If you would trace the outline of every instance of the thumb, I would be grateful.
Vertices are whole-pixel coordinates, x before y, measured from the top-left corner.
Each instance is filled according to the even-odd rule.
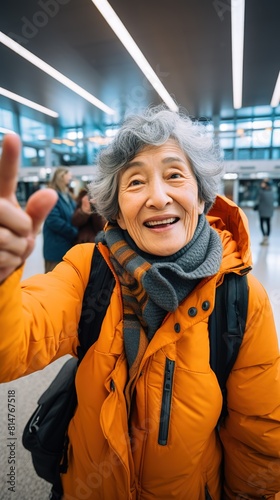
[[[35,237],[39,230],[41,225],[49,213],[57,202],[58,196],[55,190],[48,188],[36,191],[33,195],[31,195],[27,202],[26,208],[26,212],[31,218],[33,222],[33,234]]]

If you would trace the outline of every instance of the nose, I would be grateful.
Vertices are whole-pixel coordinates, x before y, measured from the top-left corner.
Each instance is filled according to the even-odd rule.
[[[168,192],[168,186],[165,185],[165,183],[157,180],[158,181],[155,181],[149,185],[149,190],[148,197],[146,202],[146,206],[149,208],[154,207],[158,209],[162,209],[163,208],[168,204],[172,203],[173,199],[172,198]]]

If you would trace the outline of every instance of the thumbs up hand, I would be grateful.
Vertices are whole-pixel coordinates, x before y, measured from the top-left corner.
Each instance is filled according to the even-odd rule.
[[[19,207],[16,197],[16,189],[18,177],[18,168],[21,146],[20,138],[16,135],[6,135],[3,141],[3,147],[2,156],[0,160],[0,283],[2,283],[14,270],[20,266],[31,253],[34,247],[36,235],[42,223],[57,201],[57,193],[51,189],[45,189],[35,192],[28,200],[25,212]]]

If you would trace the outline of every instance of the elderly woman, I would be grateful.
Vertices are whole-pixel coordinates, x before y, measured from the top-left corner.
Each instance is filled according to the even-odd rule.
[[[208,319],[213,309],[216,287],[220,285],[226,273],[247,273],[251,266],[247,219],[235,204],[217,194],[222,173],[222,166],[204,127],[185,116],[162,108],[154,108],[139,116],[128,118],[111,144],[100,153],[98,174],[90,189],[98,212],[107,219],[103,241],[98,243],[99,250],[115,277],[116,282],[97,342],[89,349],[78,370],[77,381],[78,406],[69,428],[68,471],[62,478],[65,499],[166,500],[274,499],[280,488],[280,371],[278,343],[271,309],[266,292],[257,280],[249,274],[249,304],[245,335],[236,362],[227,382],[228,416],[217,431],[222,401],[220,387],[209,363]],[[0,354],[1,378],[4,382],[42,368],[64,354],[76,355],[78,343],[77,330],[83,297],[87,283],[94,244],[77,245],[66,254],[63,261],[50,273],[20,283],[21,265],[31,250],[39,218],[43,218],[53,201],[34,197],[15,222],[13,215],[19,212],[13,195],[16,171],[17,139],[9,137],[5,145],[0,173],[1,195],[1,325]],[[169,387],[169,414],[164,439],[160,439],[162,428],[161,410],[166,368],[169,364],[172,368]]]

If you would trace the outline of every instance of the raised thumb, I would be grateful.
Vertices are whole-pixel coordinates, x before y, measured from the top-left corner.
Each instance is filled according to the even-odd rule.
[[[44,188],[46,189],[39,190],[32,194],[28,200],[25,211],[31,218],[33,222],[33,234],[35,237],[40,229],[41,225],[44,221],[48,214],[52,209],[57,202],[58,196],[55,190],[48,188]]]

